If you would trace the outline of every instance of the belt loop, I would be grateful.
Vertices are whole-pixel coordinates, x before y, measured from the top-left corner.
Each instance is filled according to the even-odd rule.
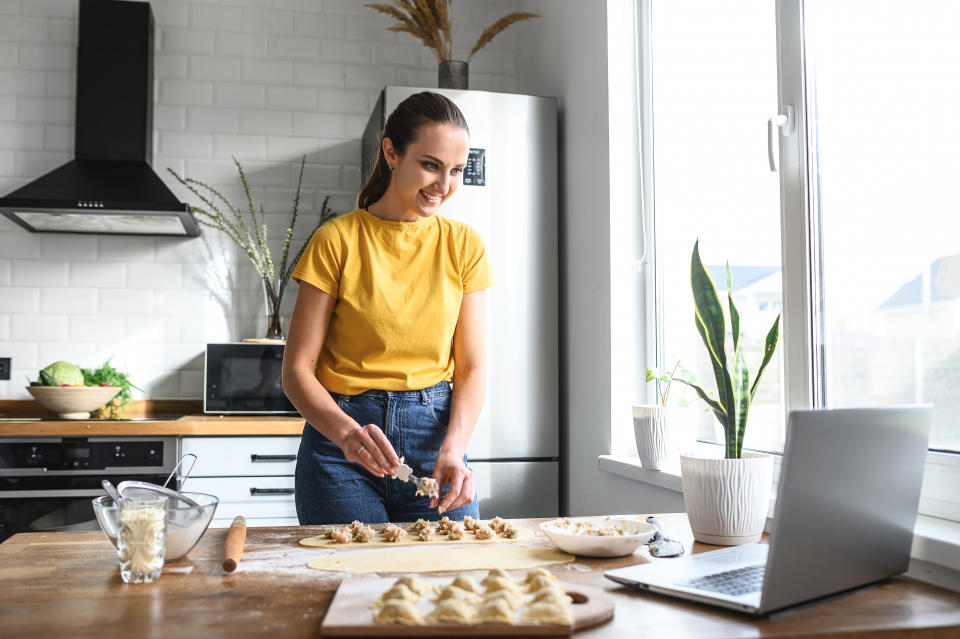
[[[421,405],[425,405],[430,404],[430,398],[425,389],[419,389]]]

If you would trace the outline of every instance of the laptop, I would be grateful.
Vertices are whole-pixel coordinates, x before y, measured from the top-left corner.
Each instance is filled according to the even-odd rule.
[[[606,571],[604,576],[630,587],[759,615],[880,580],[907,571],[927,451],[932,409],[929,405],[898,407],[790,411],[774,521],[768,544],[753,543]]]

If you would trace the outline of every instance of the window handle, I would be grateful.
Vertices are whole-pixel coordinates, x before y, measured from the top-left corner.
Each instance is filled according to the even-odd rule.
[[[777,115],[768,119],[767,124],[768,160],[771,172],[777,172],[777,154],[774,150],[774,128],[780,129],[783,136],[792,135],[795,128],[793,107],[789,105],[785,105],[784,109],[785,113]]]

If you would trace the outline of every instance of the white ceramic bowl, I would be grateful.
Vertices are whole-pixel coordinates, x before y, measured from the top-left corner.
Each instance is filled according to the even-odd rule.
[[[100,386],[28,386],[27,389],[37,402],[58,415],[62,419],[89,419],[90,412],[103,406],[121,391],[120,387]]]
[[[591,517],[561,518],[540,523],[540,529],[562,550],[577,555],[591,557],[617,557],[631,554],[641,545],[649,541],[656,532],[656,527],[648,522],[620,517],[611,516],[607,517]],[[625,533],[607,536],[587,533],[586,531],[602,529],[606,527],[612,527]]]

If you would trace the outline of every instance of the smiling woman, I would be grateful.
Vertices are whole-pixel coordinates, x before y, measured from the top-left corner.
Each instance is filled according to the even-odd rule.
[[[485,392],[484,289],[493,285],[493,277],[482,239],[469,225],[436,215],[443,203],[457,191],[469,153],[469,134],[465,118],[453,102],[437,93],[418,93],[404,100],[387,120],[374,168],[358,199],[358,209],[317,230],[292,276],[301,284],[284,355],[283,378],[285,393],[307,420],[298,457],[296,476],[297,512],[301,524],[332,524],[360,520],[373,523],[435,519],[445,511],[452,520],[479,516],[472,472],[467,465],[466,446],[481,409]],[[416,476],[434,478],[441,487],[441,495],[418,500],[413,484],[391,481],[389,476],[404,457]]]

